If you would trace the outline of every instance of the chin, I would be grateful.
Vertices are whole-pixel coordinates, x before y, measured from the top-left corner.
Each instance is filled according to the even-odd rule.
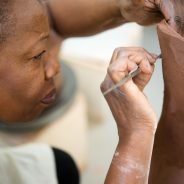
[[[44,110],[43,108],[42,110],[41,110],[34,112],[26,114],[25,113],[20,115],[21,116],[17,115],[16,117],[14,116],[9,115],[7,118],[3,117],[5,118],[1,118],[1,121],[9,124],[13,124],[20,123],[25,124],[23,123],[28,123],[34,120],[40,116]]]
[[[45,109],[41,109],[43,110],[38,111],[35,113],[30,114],[26,116],[22,117],[22,119],[19,119],[18,123],[19,122],[28,123],[35,120],[36,119],[42,114]]]

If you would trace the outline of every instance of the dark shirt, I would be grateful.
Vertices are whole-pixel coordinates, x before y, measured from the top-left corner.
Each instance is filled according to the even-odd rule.
[[[58,184],[79,184],[80,179],[79,176],[79,172],[75,163],[71,156],[65,152],[61,150],[56,148],[52,148],[54,155],[56,166],[56,170],[57,174]]]

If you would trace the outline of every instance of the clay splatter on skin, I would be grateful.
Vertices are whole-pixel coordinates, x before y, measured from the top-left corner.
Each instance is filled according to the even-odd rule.
[[[119,152],[116,152],[114,156],[117,157],[119,156]]]
[[[120,169],[120,172],[125,174],[124,176],[130,175],[132,175],[132,173],[137,173],[137,175],[135,176],[137,180],[142,180],[147,174],[147,169],[144,165],[140,164],[137,162],[135,162],[130,159],[125,159],[121,161],[117,158],[120,156],[119,152],[116,152],[113,159],[112,164],[116,166],[119,171]],[[123,177],[121,179],[122,182],[123,178]],[[123,176],[123,175],[120,175],[122,176]]]

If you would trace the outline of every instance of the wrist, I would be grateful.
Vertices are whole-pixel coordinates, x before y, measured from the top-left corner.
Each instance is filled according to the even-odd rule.
[[[146,123],[147,125],[146,127],[144,123],[141,123],[145,126],[140,126],[140,125],[137,127],[120,127],[119,125],[118,130],[119,140],[130,137],[151,137],[155,136],[156,131],[157,127],[157,123],[153,123],[153,122],[151,123]],[[135,122],[132,124],[135,125]]]
[[[151,157],[151,153],[152,153],[155,136],[155,133],[152,131],[136,131],[132,132],[120,137],[117,150],[118,150],[119,153],[123,153],[123,158],[137,161],[139,160],[143,165],[147,165],[149,161],[150,163]]]
[[[152,129],[146,129],[148,128],[144,129],[146,128],[142,129],[135,129],[130,131],[129,129],[129,131],[125,130],[121,132],[120,131],[120,130],[118,131],[119,135],[119,144],[117,145],[122,146],[128,146],[126,145],[130,146],[135,147],[139,146],[138,147],[146,145],[143,143],[147,142],[148,144],[152,144],[154,140],[156,131]]]

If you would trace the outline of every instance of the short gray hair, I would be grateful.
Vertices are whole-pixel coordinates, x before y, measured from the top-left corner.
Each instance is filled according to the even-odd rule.
[[[11,33],[12,35],[13,30],[12,28],[14,28],[11,26],[15,25],[12,23],[16,21],[15,20],[13,17],[12,12],[12,5],[14,0],[0,0],[0,44],[6,41],[8,37],[8,35],[9,37]]]

